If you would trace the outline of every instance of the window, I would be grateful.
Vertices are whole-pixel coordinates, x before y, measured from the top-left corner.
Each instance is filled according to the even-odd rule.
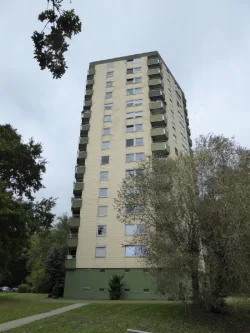
[[[127,125],[126,128],[126,132],[132,132],[143,131],[143,124],[136,124],[134,125]]]
[[[132,112],[126,113],[126,119],[131,119],[136,118],[143,117],[143,111],[140,111],[136,112]]]
[[[104,122],[111,122],[112,120],[112,116],[110,115],[105,115],[104,118]]]
[[[141,67],[137,67],[133,68],[127,69],[127,74],[131,74],[140,73],[141,71]]]
[[[167,80],[170,84],[171,83],[169,78],[167,78]]]
[[[98,216],[107,216],[107,206],[98,206]]]
[[[177,96],[180,101],[181,99],[181,97],[178,91],[176,89],[176,96]]]
[[[132,84],[141,83],[142,81],[142,77],[137,77],[135,78],[131,78],[126,80],[126,83],[127,85]]]
[[[126,139],[126,147],[138,146],[142,146],[144,145],[144,141],[143,138],[137,138],[133,139]]]
[[[106,82],[106,87],[109,88],[113,87],[113,81],[110,81]]]
[[[110,62],[112,63],[108,63],[107,66],[109,68],[113,68],[114,66],[114,62]]]
[[[146,227],[145,229],[145,224],[128,224],[126,225],[125,226],[125,234],[128,235],[140,235],[145,233]]]
[[[173,124],[172,126],[173,130],[176,130],[175,126]]]
[[[179,118],[180,116],[183,120],[184,119],[183,116],[179,110],[178,111]]]
[[[129,59],[126,61],[128,65],[129,64],[140,63],[141,62],[141,58],[137,58],[133,59]]]
[[[133,176],[135,176],[140,173],[143,173],[143,170],[141,169],[128,169],[130,170],[126,170],[126,178]]]
[[[130,270],[131,269],[128,268],[124,269],[124,272],[130,272]]]
[[[182,139],[185,143],[186,142],[186,138],[183,134],[182,132],[181,135]]]
[[[137,153],[133,154],[133,153],[131,154],[126,154],[126,161],[127,163],[137,161],[141,161],[145,159],[145,157],[144,153]]]
[[[104,288],[99,288],[99,291],[104,291]]]
[[[185,130],[185,127],[181,121],[179,121],[180,124],[183,130]]]
[[[170,93],[171,95],[171,89],[169,87],[168,90]]]
[[[111,133],[111,128],[103,128],[103,136],[110,135]]]
[[[105,272],[105,269],[100,269],[100,272]]]
[[[172,99],[168,99],[170,100],[170,103],[172,103]]]
[[[106,99],[112,98],[112,92],[106,92],[105,96],[105,100]]]
[[[140,257],[144,256],[146,250],[146,246],[141,245],[137,245],[135,246],[125,246],[125,256],[128,257]]]
[[[97,228],[97,236],[105,236],[107,233],[107,229],[106,225],[98,225]]]
[[[171,116],[174,117],[174,113],[172,109],[171,112]]]
[[[135,88],[133,89],[127,89],[127,95],[131,95],[142,94],[143,92],[142,88]]]
[[[146,293],[149,293],[149,289],[144,289],[145,294]]]
[[[107,78],[112,77],[114,76],[114,72],[112,71],[108,71],[110,72],[107,72],[106,76]]]
[[[104,150],[105,149],[109,149],[110,147],[110,141],[104,141],[106,142],[102,142],[102,149]]]
[[[177,142],[177,138],[175,134],[173,134],[173,139],[176,143]]]
[[[101,163],[102,165],[107,164],[109,164],[109,156],[102,156],[101,159]]]
[[[111,110],[112,109],[112,105],[114,104],[111,103],[108,103],[104,104],[104,110]]]
[[[125,215],[136,215],[145,213],[145,207],[140,205],[135,206],[129,205],[127,205],[125,209]]]
[[[184,153],[188,153],[188,152],[187,148],[183,145],[182,145],[184,152]]]
[[[179,155],[178,150],[175,146],[175,152],[177,156]]]
[[[126,101],[126,107],[130,107],[142,105],[142,99],[137,99],[139,100],[134,100]]]
[[[106,247],[104,246],[98,246],[97,248],[96,246],[95,253],[95,257],[98,258],[102,258],[106,257]]]
[[[108,188],[99,188],[99,197],[108,197]]]
[[[105,181],[109,179],[109,171],[101,171],[100,174],[100,180]]]
[[[125,292],[130,292],[130,289],[124,289]]]

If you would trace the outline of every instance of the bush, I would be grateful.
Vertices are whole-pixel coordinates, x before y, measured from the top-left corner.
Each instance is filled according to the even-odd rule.
[[[27,284],[22,284],[18,286],[18,292],[21,293],[30,293],[31,291],[31,289],[29,285]]]
[[[109,296],[111,300],[117,300],[121,298],[122,292],[122,288],[124,285],[124,283],[122,283],[123,277],[124,276],[114,275],[109,279]]]

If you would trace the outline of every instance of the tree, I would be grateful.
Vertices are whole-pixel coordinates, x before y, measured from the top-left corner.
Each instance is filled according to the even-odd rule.
[[[58,279],[64,279],[65,273],[65,256],[67,252],[65,248],[56,248],[52,247],[49,251],[45,260],[45,261],[44,265],[46,274],[48,275],[53,286],[57,283]]]
[[[117,275],[113,275],[109,280],[109,296],[111,300],[118,300],[121,298],[122,294],[122,289],[124,285],[124,284],[122,281],[124,277],[122,276]]]
[[[42,175],[45,171],[46,160],[41,156],[42,152],[42,147],[40,143],[36,143],[31,138],[28,143],[24,143],[21,136],[17,132],[10,124],[5,125],[0,125],[0,272],[5,272],[10,260],[15,259],[22,250],[28,247],[29,240],[32,233],[48,229],[51,225],[54,219],[54,215],[51,211],[55,204],[56,200],[52,198],[46,199],[42,199],[41,202],[35,202],[34,194],[43,187],[42,182]]]
[[[219,136],[208,135],[207,137],[201,136],[196,142],[196,146],[191,155],[183,155],[177,158],[166,158],[152,157],[141,163],[138,168],[143,171],[125,179],[119,191],[115,202],[118,218],[121,222],[128,224],[140,224],[130,244],[146,246],[142,260],[145,265],[150,268],[157,279],[159,292],[178,295],[181,286],[182,292],[192,289],[192,299],[212,311],[221,312],[226,310],[224,297],[233,292],[245,292],[249,290],[250,266],[250,247],[249,243],[250,233],[250,208],[249,204],[250,196],[250,151],[237,145],[234,140]]]
[[[81,22],[79,16],[75,14],[73,9],[69,10],[62,10],[62,4],[63,0],[47,0],[48,8],[39,14],[38,20],[42,22],[47,22],[41,32],[35,31],[31,37],[33,41],[35,50],[34,49],[35,58],[39,64],[41,70],[49,69],[55,79],[61,78],[66,71],[67,67],[64,54],[68,49],[69,45],[67,42],[68,39],[71,39],[73,34],[75,35],[81,32]],[[49,9],[49,5],[53,5],[51,9]]]

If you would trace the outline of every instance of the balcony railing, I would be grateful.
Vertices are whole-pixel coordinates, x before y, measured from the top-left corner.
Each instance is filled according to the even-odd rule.
[[[152,128],[151,131],[151,136],[153,140],[153,142],[160,141],[166,141],[169,135],[168,136],[168,131],[164,128],[160,127],[162,128]]]
[[[152,59],[148,59],[147,63],[148,67],[159,67],[157,66],[161,67],[161,62],[159,58],[150,58]]]
[[[166,156],[170,153],[170,149],[167,143],[165,142],[158,142],[156,143],[152,143],[151,147],[152,149],[153,154],[156,156]]]
[[[161,101],[156,101],[158,102],[151,102],[150,101],[149,106],[151,113],[151,115],[162,114],[166,114],[166,108],[165,104]]]
[[[164,114],[157,114],[155,115],[151,115],[150,117],[150,121],[152,125],[152,127],[155,127],[166,126],[167,122],[166,117]]]
[[[75,217],[75,216],[70,218],[69,225],[70,223],[70,227],[74,228],[75,227],[79,227],[80,225],[80,214],[79,217]]]

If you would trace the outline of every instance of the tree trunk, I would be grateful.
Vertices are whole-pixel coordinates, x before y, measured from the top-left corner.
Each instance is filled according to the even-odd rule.
[[[199,277],[198,264],[196,260],[195,260],[192,266],[191,276],[192,282],[192,296],[193,302],[198,303],[200,303],[201,297],[200,292]]]

